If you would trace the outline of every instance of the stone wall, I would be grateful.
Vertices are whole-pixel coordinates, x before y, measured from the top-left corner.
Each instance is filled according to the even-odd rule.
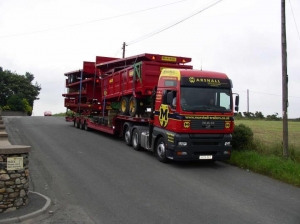
[[[0,116],[28,116],[27,113],[19,111],[2,111],[1,113],[0,111]]]
[[[12,146],[8,140],[8,135],[5,131],[5,127],[2,120],[1,115],[0,116],[0,213],[5,213],[14,211],[23,206],[27,205],[29,202],[28,194],[29,186],[29,158],[30,146],[13,145]]]

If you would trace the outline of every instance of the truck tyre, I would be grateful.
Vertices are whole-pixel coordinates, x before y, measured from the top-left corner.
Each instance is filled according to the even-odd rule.
[[[134,150],[139,151],[141,150],[140,139],[140,134],[138,130],[139,129],[134,129],[132,136],[132,145],[134,149]]]
[[[168,162],[168,158],[166,156],[166,147],[164,141],[164,140],[161,136],[157,142],[156,147],[156,154],[159,161],[164,163]]]
[[[84,130],[84,126],[85,120],[84,123],[80,122],[80,129],[83,130]]]
[[[135,117],[137,114],[139,108],[138,99],[133,96],[132,95],[129,101],[129,113],[131,117]]]
[[[79,119],[76,123],[76,128],[78,128],[79,130],[80,126],[80,121]]]
[[[89,131],[90,129],[87,124],[88,123],[84,122],[84,130]]]
[[[124,136],[124,140],[126,145],[131,146],[132,144],[132,142],[130,130],[129,126],[128,125],[125,129]]]
[[[76,119],[74,119],[73,122],[73,126],[76,127]]]
[[[120,107],[120,111],[122,115],[128,115],[129,107],[129,101],[128,97],[124,96],[123,98],[122,96]]]

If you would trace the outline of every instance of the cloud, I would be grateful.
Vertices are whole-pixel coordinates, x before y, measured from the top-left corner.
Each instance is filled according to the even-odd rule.
[[[120,0],[100,1],[92,0],[82,1],[60,0],[46,1],[26,0],[0,1],[0,24],[1,28],[0,41],[0,65],[4,68],[24,75],[27,70],[35,75],[35,80],[42,85],[40,99],[34,103],[34,115],[43,115],[44,110],[50,110],[54,113],[64,112],[62,92],[66,91],[64,87],[64,73],[81,68],[83,61],[94,61],[96,56],[121,57],[122,42],[129,42],[145,35],[150,34],[177,21],[214,2],[210,0],[204,1],[188,0],[155,9],[120,17],[110,18],[116,16],[174,2],[170,0],[160,1],[156,0],[143,2],[136,0],[128,0],[125,4]],[[208,9],[169,29],[126,47],[126,56],[130,56],[145,53],[151,53],[191,57],[194,68],[224,72],[233,80],[234,91],[240,94],[240,111],[247,111],[247,88],[250,92],[250,111],[261,111],[266,115],[276,112],[281,116],[282,106],[281,94],[282,90],[281,55],[281,4],[272,0],[261,1],[257,0],[245,1],[231,0],[233,1],[223,1]],[[300,11],[300,3],[294,0],[286,2],[289,91],[289,117],[300,117],[298,102],[300,96],[297,90],[300,83],[299,77],[300,39],[295,22],[300,25],[300,17],[296,14],[292,15],[291,4],[294,13]]]

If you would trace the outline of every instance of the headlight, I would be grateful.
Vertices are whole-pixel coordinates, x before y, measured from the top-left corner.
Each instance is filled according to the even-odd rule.
[[[225,146],[230,146],[231,145],[230,142],[225,142]]]
[[[181,146],[187,146],[187,142],[178,142],[178,145]]]

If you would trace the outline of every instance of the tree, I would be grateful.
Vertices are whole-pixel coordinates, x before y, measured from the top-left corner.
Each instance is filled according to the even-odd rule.
[[[19,94],[14,94],[16,95],[12,95],[7,101],[7,107],[8,105],[10,109],[14,111],[24,111],[24,104],[22,99],[24,98]]]
[[[262,112],[256,111],[255,113],[255,117],[259,119],[264,119],[265,118]]]
[[[0,66],[0,106],[3,107],[7,105],[8,104],[8,100],[14,95],[18,95],[21,100],[26,99],[27,102],[32,109],[33,107],[34,100],[39,100],[38,96],[40,92],[41,88],[41,87],[38,83],[32,84],[32,82],[34,79],[34,75],[28,72],[25,73],[25,75],[20,75],[16,73],[14,73],[8,70],[3,70]],[[22,111],[24,111],[22,106]],[[15,99],[13,98],[13,100],[17,100]],[[12,107],[11,110],[13,110]]]

